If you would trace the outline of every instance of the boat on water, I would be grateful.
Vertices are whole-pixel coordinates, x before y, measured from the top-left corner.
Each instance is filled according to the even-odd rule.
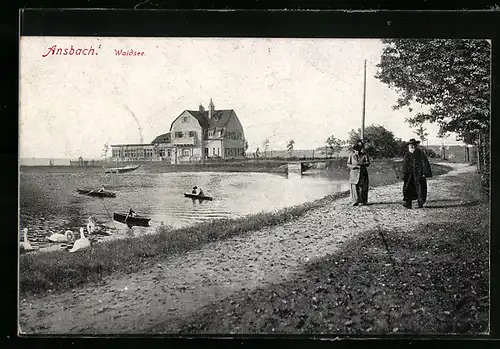
[[[207,200],[211,201],[213,198],[209,196],[201,196],[197,194],[188,193],[184,193],[184,196],[187,197],[194,199]]]
[[[101,191],[97,189],[85,189],[77,188],[77,192],[81,194],[90,196],[99,197],[107,197],[114,198],[116,197],[116,193],[108,191]]]
[[[113,213],[113,219],[118,222],[126,224],[130,227],[133,226],[142,226],[146,227],[150,226],[149,223],[151,219],[152,218],[148,218],[141,216],[132,216],[125,214],[117,213]]]
[[[105,168],[105,173],[125,173],[133,171],[138,169],[141,165],[138,165],[134,166],[129,166],[119,167],[109,168]]]

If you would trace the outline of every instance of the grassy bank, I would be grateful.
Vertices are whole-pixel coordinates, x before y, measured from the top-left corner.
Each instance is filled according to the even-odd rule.
[[[90,249],[73,254],[63,251],[25,254],[20,257],[20,294],[23,296],[48,292],[56,292],[71,289],[92,281],[98,281],[103,277],[118,272],[127,273],[137,271],[173,254],[197,248],[209,242],[227,238],[264,227],[282,224],[304,214],[310,210],[321,207],[326,203],[339,198],[347,196],[347,191],[330,195],[318,200],[271,213],[261,213],[238,219],[223,219],[175,230],[161,229],[155,234],[97,244]],[[397,180],[392,165],[385,162],[374,163],[370,173],[374,176],[371,180],[372,185],[383,185]],[[447,172],[449,169],[435,164],[434,169],[436,175]]]
[[[304,273],[287,282],[251,291],[240,292],[227,299],[210,304],[183,321],[179,333],[230,333],[359,334],[476,334],[488,331],[489,299],[489,209],[487,196],[481,195],[480,180],[478,174],[469,174],[457,179],[456,191],[468,202],[451,202],[445,205],[450,223],[439,223],[439,216],[429,218],[434,221],[409,232],[392,231],[369,231],[346,243],[339,252],[308,265]],[[387,249],[380,235],[384,236]],[[154,330],[161,333],[161,327]]]

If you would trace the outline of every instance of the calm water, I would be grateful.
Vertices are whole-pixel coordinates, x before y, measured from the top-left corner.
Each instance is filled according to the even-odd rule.
[[[93,216],[103,230],[116,237],[123,237],[151,232],[163,221],[166,226],[181,227],[212,219],[239,217],[264,211],[269,212],[320,198],[328,194],[348,189],[347,179],[344,174],[338,178],[326,178],[312,174],[287,178],[281,175],[262,173],[213,173],[209,172],[189,173],[148,173],[141,169],[131,173],[116,175],[105,175],[101,172],[58,172],[32,168],[21,173],[20,192],[20,222],[21,228],[27,227],[30,232],[30,239],[34,244],[45,241],[45,237],[54,232],[69,229],[76,231],[85,224],[88,217]],[[112,220],[113,212],[127,212],[130,207],[140,214],[151,217],[151,228],[135,227],[129,230],[125,225]],[[108,190],[116,192],[117,198],[99,199],[78,194],[75,188],[98,188],[102,182]],[[202,187],[206,195],[214,197],[214,201],[200,201],[186,198],[182,195],[195,185]]]

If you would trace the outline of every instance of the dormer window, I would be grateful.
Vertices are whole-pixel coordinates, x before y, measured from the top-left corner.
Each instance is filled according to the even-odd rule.
[[[189,131],[189,137],[195,137],[195,132],[193,131]]]

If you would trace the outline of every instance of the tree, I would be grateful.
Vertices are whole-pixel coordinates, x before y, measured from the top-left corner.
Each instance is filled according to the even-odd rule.
[[[491,44],[485,40],[419,39],[383,39],[384,47],[376,78],[398,92],[400,96],[393,108],[398,109],[410,105],[414,102],[430,106],[429,113],[419,113],[407,121],[411,124],[418,124],[426,121],[437,123],[444,132],[455,132],[468,142],[474,141],[476,129],[485,134],[489,133],[490,123],[490,56]]]
[[[423,124],[420,124],[419,126],[414,132],[421,141],[423,145],[427,139],[428,134],[427,129],[423,127]],[[427,151],[426,149],[425,151]]]
[[[397,140],[392,132],[380,125],[371,125],[366,127],[364,132],[365,150],[369,156],[376,158],[388,158],[397,156],[401,156],[401,140]],[[360,137],[361,129],[356,130],[351,130],[349,133],[349,138],[348,143],[351,147],[361,140],[361,135]]]
[[[267,157],[267,152],[269,148],[269,143],[270,145],[269,139],[266,139],[263,144],[264,149],[265,157]]]
[[[342,149],[342,148],[345,143],[345,142],[341,140],[334,137],[334,135],[329,136],[326,141],[327,147],[327,149],[330,150],[331,154],[339,153]],[[326,154],[327,156],[329,155],[327,154]]]
[[[108,142],[106,142],[103,147],[102,154],[102,158],[103,156],[105,161],[106,161],[107,155],[109,151],[109,147],[110,149]]]
[[[246,156],[247,151],[249,147],[248,141],[246,140],[244,144],[244,151],[243,156]]]
[[[426,132],[426,128],[423,127],[423,124],[420,124],[420,125],[414,132],[418,137],[421,141],[423,143],[427,140],[427,136],[430,135]]]
[[[288,141],[286,146],[287,150],[290,154],[291,157],[293,151],[294,145],[295,143],[293,139],[289,141]]]

